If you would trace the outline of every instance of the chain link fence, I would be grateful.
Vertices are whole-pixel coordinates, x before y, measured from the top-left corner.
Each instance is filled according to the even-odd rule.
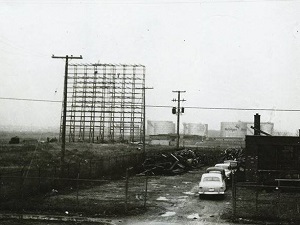
[[[102,215],[125,214],[134,209],[141,209],[145,207],[146,203],[146,177],[140,176],[133,178],[133,176],[142,164],[143,156],[140,154],[134,154],[115,157],[105,157],[100,160],[95,160],[79,161],[76,163],[67,163],[65,166],[65,176],[61,177],[60,166],[55,164],[44,167],[31,166],[18,171],[2,173],[0,177],[0,209],[4,212],[30,212],[72,214],[81,215],[79,214]]]
[[[272,186],[261,185],[246,183],[236,183],[233,188],[232,196],[233,200],[233,216],[236,218],[246,218],[262,220],[277,221],[286,221],[290,222],[295,221],[300,221],[300,187],[294,186],[282,186],[284,187]]]

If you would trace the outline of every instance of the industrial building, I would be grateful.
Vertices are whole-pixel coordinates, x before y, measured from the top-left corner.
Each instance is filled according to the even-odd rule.
[[[300,137],[282,136],[264,136],[256,135],[250,136],[246,135],[245,162],[245,171],[246,181],[250,182],[269,183],[274,183],[276,178],[300,178]]]
[[[175,134],[175,123],[171,121],[154,121],[148,120],[147,123],[147,135],[153,135],[170,134]]]
[[[184,135],[196,135],[204,137],[207,137],[208,135],[208,124],[196,123],[183,123],[183,130]]]
[[[147,120],[147,135],[149,135],[149,140],[150,138],[149,145],[175,145],[176,139],[177,137],[175,129],[176,127],[175,123],[171,121],[153,121]],[[194,146],[198,143],[203,142],[207,138],[208,134],[208,125],[200,123],[183,123],[183,129],[181,133],[180,146]]]

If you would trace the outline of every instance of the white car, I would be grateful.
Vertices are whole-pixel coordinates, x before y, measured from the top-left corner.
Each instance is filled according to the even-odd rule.
[[[217,167],[221,168],[225,170],[225,175],[229,180],[230,178],[231,173],[230,164],[228,163],[218,163],[220,164],[216,164],[215,167]]]
[[[223,168],[219,167],[209,167],[206,169],[206,173],[218,173],[222,175],[222,176],[224,180],[226,178],[225,174],[225,170]]]
[[[201,195],[209,194],[210,195],[223,195],[225,194],[226,186],[225,180],[223,179],[222,174],[218,173],[204,173],[201,178],[201,180],[199,184],[199,197],[201,197]]]

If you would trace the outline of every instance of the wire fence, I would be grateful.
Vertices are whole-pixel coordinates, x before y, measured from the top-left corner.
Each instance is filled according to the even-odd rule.
[[[296,221],[300,221],[300,187],[296,185],[294,186],[272,186],[260,185],[249,183],[237,183],[232,187],[233,213],[234,218],[249,218],[263,220],[287,221],[289,222]]]
[[[22,170],[2,173],[0,176],[0,208],[2,211],[25,212],[30,212],[34,211],[45,212],[101,215],[106,215],[127,213],[133,209],[142,208],[146,207],[146,177],[140,176],[133,179],[132,177],[140,168],[143,158],[141,154],[136,154],[132,155],[124,155],[116,157],[105,157],[100,160],[79,161],[76,163],[66,163],[64,177],[60,177],[60,166],[55,164],[47,167],[37,167],[23,168]]]
[[[39,181],[48,182],[48,191],[41,191],[36,182],[39,179],[32,177],[22,179],[19,177],[1,177],[1,200],[0,207],[2,211],[25,212],[37,212],[50,213],[52,212],[64,214],[73,214],[102,215],[125,214],[134,209],[141,209],[146,207],[146,188],[147,177],[138,177],[133,180],[128,176],[122,179],[114,180],[102,180],[83,179],[43,178]],[[19,184],[12,189],[13,184]]]

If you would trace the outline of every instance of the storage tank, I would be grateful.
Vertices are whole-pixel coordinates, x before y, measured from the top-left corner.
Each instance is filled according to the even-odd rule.
[[[266,122],[261,122],[260,125],[260,129],[265,132],[271,135],[273,134],[274,127],[274,123]],[[251,128],[251,126],[254,126],[254,123],[248,122],[247,125],[247,135],[254,135],[254,129]],[[262,133],[261,135],[263,135]]]
[[[167,134],[174,134],[175,132],[175,123],[171,121],[152,121],[148,120],[147,123],[147,134],[150,135]]]
[[[186,135],[195,135],[204,136],[208,136],[208,124],[196,123],[183,123],[184,133]]]
[[[245,137],[245,136],[247,132],[247,123],[239,121],[240,122],[221,122],[221,137]]]

